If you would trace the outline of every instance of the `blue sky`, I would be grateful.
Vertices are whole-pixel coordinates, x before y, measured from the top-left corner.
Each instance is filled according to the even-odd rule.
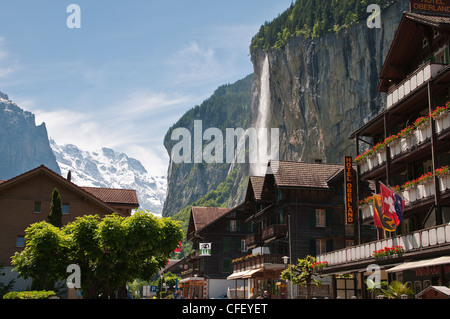
[[[253,72],[248,49],[251,39],[265,21],[270,21],[289,7],[291,0],[229,0],[225,1],[203,0],[137,0],[121,1],[87,0],[19,0],[2,2],[0,13],[0,89],[22,108],[35,113],[37,125],[45,121],[50,137],[60,144],[72,143],[85,150],[94,150],[106,146],[125,152],[141,161],[152,174],[165,176],[169,159],[161,143],[167,129],[188,110],[210,96],[218,86],[236,81]],[[72,14],[66,9],[72,2],[81,8],[81,28],[68,29],[66,20]]]

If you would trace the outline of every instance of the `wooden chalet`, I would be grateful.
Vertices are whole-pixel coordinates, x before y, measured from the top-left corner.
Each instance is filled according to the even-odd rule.
[[[203,207],[192,207],[189,222],[186,239],[193,244],[193,252],[166,270],[175,273],[181,273],[181,278],[179,285],[181,298],[197,299],[218,298],[226,296],[229,289],[235,289],[237,284],[226,280],[232,272],[232,260],[249,254],[244,240],[249,232],[245,220],[248,214],[243,205],[239,205],[233,208]]]
[[[411,12],[404,13],[381,70],[378,90],[386,95],[386,107],[350,136],[355,140],[357,152],[357,181],[372,182],[376,187],[375,193],[380,193],[380,182],[393,188],[404,200],[403,222],[398,225],[394,232],[378,228],[378,240],[368,243],[360,242],[357,246],[321,254],[318,259],[329,263],[322,273],[336,275],[346,273],[351,274],[354,282],[350,289],[339,290],[335,285],[332,297],[356,296],[360,298],[368,298],[365,281],[373,273],[369,266],[375,264],[380,267],[382,280],[398,280],[411,285],[417,294],[429,286],[450,286],[450,188],[448,166],[450,162],[450,15],[445,8],[450,8],[450,1],[443,1],[445,5],[425,5],[419,1],[411,0]],[[374,225],[373,205],[369,203],[360,206],[358,225]],[[373,252],[400,245],[404,250],[404,254],[396,254],[383,259],[375,259]],[[358,200],[364,199],[360,191]]]
[[[246,221],[253,231],[246,239],[246,246],[252,250],[252,257],[236,260],[233,264],[234,273],[228,277],[233,280],[245,279],[249,281],[247,295],[262,295],[266,290],[273,299],[290,297],[301,298],[304,292],[295,288],[290,291],[284,282],[280,280],[280,275],[288,262],[296,263],[298,258],[304,258],[308,255],[316,256],[318,254],[349,246],[354,245],[356,233],[353,225],[346,224],[344,197],[344,166],[334,164],[293,162],[283,161],[271,161],[268,165],[268,173],[263,177],[251,177],[245,201],[255,208]],[[331,296],[330,283],[321,286],[314,291],[315,295],[326,296]],[[376,232],[370,231],[370,227],[364,227],[363,235],[366,240],[373,240]]]

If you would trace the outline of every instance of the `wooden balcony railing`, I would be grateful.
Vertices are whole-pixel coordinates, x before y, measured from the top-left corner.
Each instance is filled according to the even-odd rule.
[[[255,255],[250,255],[240,258],[237,260],[233,261],[233,271],[236,272],[254,269],[263,267],[269,264],[280,264],[280,265],[284,264],[283,260],[281,255],[269,254],[259,254]]]
[[[329,266],[338,265],[343,265],[360,261],[374,259],[372,255],[375,250],[379,250],[386,247],[402,246],[406,254],[410,252],[427,250],[439,247],[445,245],[450,245],[450,225],[446,224],[417,231],[404,235],[397,236],[392,238],[380,240],[326,253],[317,256],[317,261],[322,262],[327,261]]]
[[[287,229],[286,225],[282,224],[275,224],[269,226],[262,231],[262,240],[266,241],[268,240],[285,237],[287,233]]]
[[[255,233],[250,235],[245,238],[246,246],[249,248],[253,248],[259,246],[263,244],[262,235],[261,233]]]

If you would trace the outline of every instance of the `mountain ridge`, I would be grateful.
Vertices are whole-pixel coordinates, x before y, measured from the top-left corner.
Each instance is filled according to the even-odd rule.
[[[116,188],[136,190],[140,205],[140,209],[145,209],[156,215],[161,215],[166,192],[166,188],[167,182],[165,176],[152,176],[145,168],[139,160],[129,157],[124,153],[105,147],[95,151],[85,151],[72,144],[59,145],[52,139],[50,139],[50,144],[63,174],[71,173],[71,180],[79,186],[86,187]]]

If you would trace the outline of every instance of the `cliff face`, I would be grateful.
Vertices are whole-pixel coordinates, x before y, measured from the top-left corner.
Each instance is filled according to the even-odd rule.
[[[363,124],[365,119],[378,113],[385,104],[385,95],[381,95],[377,90],[379,73],[403,13],[409,8],[409,1],[399,0],[381,11],[381,28],[368,28],[365,20],[334,33],[329,33],[313,39],[295,37],[288,40],[284,49],[265,52],[258,50],[253,51],[251,59],[254,65],[253,86],[248,94],[251,98],[251,110],[245,107],[236,108],[234,113],[228,113],[226,108],[214,110],[207,102],[195,111],[188,112],[175,126],[185,125],[192,132],[192,118],[200,118],[216,127],[218,116],[223,118],[219,122],[227,123],[227,127],[258,127],[261,118],[268,118],[262,127],[279,129],[279,160],[312,162],[318,159],[325,163],[342,163],[345,155],[355,155],[355,142],[349,139],[350,135]],[[168,190],[163,214],[172,215],[180,209],[205,195],[208,191],[214,189],[226,177],[233,165],[201,164],[175,164],[171,163],[168,175]],[[229,206],[239,203],[245,190],[244,183],[245,178],[251,171],[248,164],[237,168],[238,172]],[[263,74],[267,55],[269,63],[269,75]],[[261,93],[268,98],[270,103],[260,103]],[[251,121],[250,125],[245,126],[235,119]],[[167,151],[171,149],[170,142],[166,136],[165,143]],[[268,113],[263,116],[260,111],[262,104]],[[246,95],[245,90],[250,87],[241,87],[241,94]],[[269,79],[269,92],[266,92]]]
[[[378,76],[403,12],[408,9],[408,1],[398,1],[381,11],[381,28],[367,28],[366,20],[335,33],[326,34],[321,37],[307,40],[301,37],[290,38],[284,49],[268,52],[270,71],[271,110],[269,116],[269,127],[278,127],[280,131],[280,158],[284,160],[301,161],[312,161],[319,159],[325,162],[342,163],[345,155],[355,155],[354,142],[349,140],[349,135],[364,123],[364,119],[378,112],[385,105],[385,96],[377,93]],[[252,55],[255,77],[253,100],[253,119],[258,112],[262,68],[266,56],[265,52],[257,51]]]
[[[50,147],[46,128],[44,123],[36,127],[34,114],[23,110],[9,99],[7,95],[0,92],[0,179],[9,179],[39,166],[43,164],[60,175],[60,169],[57,163],[54,155]]]
[[[223,133],[223,140],[219,141],[224,146],[223,163],[194,163],[194,148],[190,157],[191,163],[177,163],[170,159],[167,180],[167,191],[163,209],[163,216],[172,216],[185,207],[191,204],[205,195],[210,191],[216,189],[226,178],[233,169],[237,169],[235,182],[230,193],[226,194],[227,198],[221,198],[215,202],[229,202],[230,207],[236,204],[241,200],[243,185],[248,175],[248,164],[236,165],[232,163],[227,163],[225,158],[226,140],[226,128],[241,128],[245,129],[251,126],[251,105],[252,101],[251,90],[254,76],[250,75],[233,84],[225,85],[218,88],[211,97],[189,111],[176,123],[170,128],[165,137],[164,144],[170,157],[173,148],[181,140],[173,140],[171,134],[177,128],[185,128],[190,132],[192,149],[194,145],[194,121],[201,121],[202,129],[201,135],[209,128],[217,128]],[[211,142],[203,139],[203,148]]]

